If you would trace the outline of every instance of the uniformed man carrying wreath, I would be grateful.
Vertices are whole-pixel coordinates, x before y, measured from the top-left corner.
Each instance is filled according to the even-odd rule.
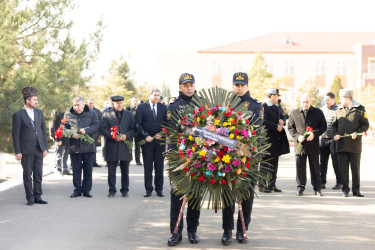
[[[342,89],[340,92],[340,100],[341,104],[336,111],[336,116],[332,124],[332,131],[334,140],[337,141],[337,150],[339,163],[341,171],[341,176],[343,181],[342,196],[347,197],[350,191],[349,184],[349,163],[352,174],[352,188],[353,196],[364,197],[364,196],[360,191],[360,162],[362,147],[362,134],[367,131],[369,127],[368,117],[364,106],[353,100],[353,91],[349,89]]]

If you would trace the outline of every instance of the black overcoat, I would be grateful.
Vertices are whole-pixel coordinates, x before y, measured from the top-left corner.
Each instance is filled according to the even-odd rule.
[[[104,146],[105,154],[105,161],[132,161],[132,153],[123,141],[119,141],[119,142],[112,138],[111,130],[114,126],[118,126],[118,133],[126,135],[126,140],[132,143],[136,128],[133,116],[131,112],[124,109],[122,111],[122,117],[120,122],[117,117],[113,109],[110,111],[103,113],[101,125],[101,132],[105,138],[105,148]]]
[[[294,109],[290,114],[288,122],[288,130],[290,134],[294,140],[295,144],[295,154],[297,155],[302,153],[305,154],[320,154],[319,141],[319,137],[325,132],[327,128],[327,124],[323,112],[319,109],[311,106],[307,113],[306,118],[305,117],[302,108]],[[314,139],[311,141],[304,140],[301,145],[301,147],[298,147],[298,137],[304,134],[308,126],[313,127]],[[308,134],[304,137],[307,138]]]

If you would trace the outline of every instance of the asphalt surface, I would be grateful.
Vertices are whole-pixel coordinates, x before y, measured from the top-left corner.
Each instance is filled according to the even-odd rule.
[[[43,198],[50,204],[42,205],[26,206],[23,184],[0,191],[0,249],[171,249],[167,245],[167,241],[170,236],[169,227],[170,185],[165,175],[165,198],[157,197],[155,191],[150,198],[144,198],[143,166],[130,166],[130,188],[129,197],[123,198],[118,191],[116,198],[108,198],[107,167],[94,168],[92,198],[80,197],[74,199],[68,198],[73,191],[72,176],[60,176],[57,172],[43,177]],[[347,198],[341,197],[341,192],[330,189],[335,183],[333,168],[329,165],[327,189],[323,190],[323,198],[314,195],[309,176],[304,197],[295,196],[296,187],[294,155],[281,156],[277,184],[284,192],[270,194],[258,193],[258,198],[255,198],[251,224],[248,233],[249,240],[247,244],[239,244],[234,240],[230,246],[223,246],[220,239],[222,235],[221,222],[221,210],[216,214],[213,210],[202,209],[200,223],[197,234],[200,238],[200,244],[193,245],[188,242],[186,228],[183,232],[183,242],[173,248],[184,249],[339,249],[375,249],[375,171],[372,157],[375,147],[366,145],[362,156],[361,177],[361,192],[365,195],[364,199],[351,196]],[[120,176],[118,168],[117,187],[119,191]]]

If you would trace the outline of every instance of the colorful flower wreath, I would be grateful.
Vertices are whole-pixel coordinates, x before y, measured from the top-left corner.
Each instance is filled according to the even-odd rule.
[[[213,209],[221,208],[250,197],[249,189],[253,189],[252,182],[263,181],[268,178],[267,174],[259,171],[258,165],[262,162],[263,156],[267,154],[266,149],[270,146],[266,142],[266,134],[263,127],[258,126],[244,105],[239,105],[240,99],[226,90],[217,87],[208,90],[209,94],[203,89],[194,99],[188,108],[181,109],[171,115],[171,120],[178,122],[176,127],[170,126],[168,130],[169,143],[176,147],[167,151],[166,156],[169,162],[168,173],[172,184],[178,193],[185,195],[191,200],[194,207],[203,205],[205,198],[209,193],[208,209],[211,203]]]

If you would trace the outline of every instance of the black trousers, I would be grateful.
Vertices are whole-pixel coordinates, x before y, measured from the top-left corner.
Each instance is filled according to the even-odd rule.
[[[338,155],[339,163],[340,165],[342,178],[343,182],[343,186],[342,191],[344,192],[348,192],[350,191],[349,184],[349,164],[350,162],[350,167],[352,174],[352,193],[356,193],[360,191],[360,163],[361,153],[360,153],[339,152]]]
[[[91,191],[92,187],[92,178],[93,162],[94,154],[96,153],[74,153],[76,154],[71,154],[71,159],[73,167],[73,184],[75,188],[74,192],[77,194],[85,193],[89,193]],[[83,180],[82,177],[82,171],[83,173]]]
[[[136,162],[140,162],[140,150],[139,139],[138,137],[134,137],[134,142],[135,158]]]
[[[116,173],[117,165],[118,161],[107,161],[108,169],[108,177],[109,193],[116,193]],[[128,192],[129,190],[129,161],[120,161],[121,177],[121,187],[120,191],[121,193]]]
[[[228,206],[222,210],[222,222],[223,220],[222,228],[225,230],[233,230],[234,228],[234,220],[235,204]],[[250,193],[250,199],[246,200],[241,203],[244,218],[245,226],[246,230],[248,230],[248,227],[251,221],[251,217],[253,205],[254,197],[254,191],[253,189],[249,189]],[[240,215],[240,211],[238,214],[237,223],[237,232],[241,232],[243,231],[241,219]],[[255,183],[253,183],[253,188],[255,185]]]
[[[23,169],[23,179],[26,197],[28,200],[33,198],[38,199],[42,196],[42,187],[43,165],[43,153],[38,145],[37,147],[36,145],[34,153],[30,154],[22,154],[21,164]]]
[[[56,155],[56,164],[58,171],[63,170],[67,171],[67,160],[69,155],[68,151],[68,145],[64,145],[57,146]]]
[[[308,157],[311,179],[311,183],[314,189],[314,191],[320,191],[321,189],[320,171],[319,164],[319,155],[317,154],[303,154],[302,156],[300,155],[296,155],[296,180],[298,185],[297,188],[300,189],[305,190],[306,182],[307,182],[306,177],[306,163]]]
[[[267,187],[270,189],[272,189],[276,187],[276,182],[278,167],[279,157],[278,156],[272,157],[264,158],[265,161],[270,164],[260,164],[268,168],[270,168],[273,170],[269,173],[271,173],[271,179],[267,181]]]
[[[178,219],[178,218],[183,201],[182,196],[183,195],[178,195],[174,189],[172,189],[171,192],[171,196],[170,217],[170,231],[172,235]],[[195,209],[194,209],[190,206],[188,201],[186,218],[187,226],[187,231],[192,233],[196,233],[199,222],[200,214],[199,205],[199,201],[197,205]],[[183,229],[183,214],[178,229],[178,233],[181,234]]]
[[[164,162],[164,158],[163,153],[165,150],[165,146],[159,144],[158,140],[153,140],[152,142],[144,144],[142,147],[142,151],[144,167],[144,177],[145,187],[146,191],[151,192],[154,190],[152,183],[152,176],[153,168],[155,171],[154,178],[155,191],[159,192],[163,190],[163,180]]]
[[[340,167],[339,166],[338,157],[337,155],[335,146],[336,142],[331,141],[331,139],[321,138],[320,145],[320,163],[321,179],[321,183],[326,185],[327,181],[327,177],[326,179],[327,174],[329,157],[331,154],[332,163],[334,171],[336,178],[336,183],[338,184],[342,184]]]

